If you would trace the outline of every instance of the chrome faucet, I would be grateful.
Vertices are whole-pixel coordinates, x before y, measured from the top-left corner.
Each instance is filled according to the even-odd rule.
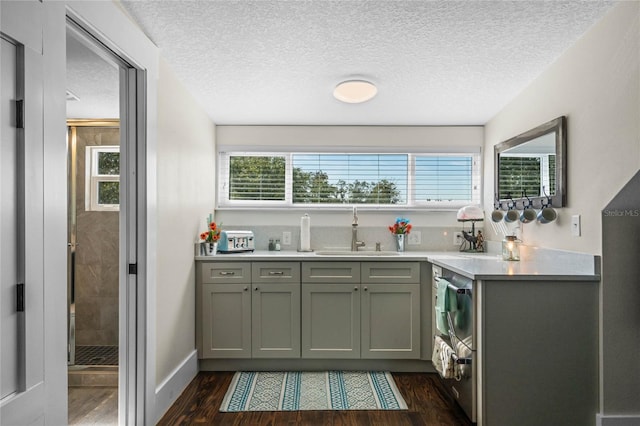
[[[366,242],[362,241],[358,241],[357,233],[358,221],[357,213],[357,209],[354,205],[353,210],[352,233],[351,247],[351,251],[358,251],[359,246],[360,247],[364,247]]]

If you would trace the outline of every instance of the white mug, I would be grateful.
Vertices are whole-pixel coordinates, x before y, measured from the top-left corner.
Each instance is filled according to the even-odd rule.
[[[557,217],[557,212],[551,207],[543,207],[538,213],[537,218],[538,222],[542,224],[546,224],[554,221]]]
[[[525,208],[520,214],[519,220],[523,223],[528,223],[533,221],[536,220],[537,214],[535,210],[531,208]]]
[[[497,223],[503,220],[504,214],[505,213],[501,210],[495,210],[491,213],[491,217],[492,221]]]
[[[509,223],[517,221],[519,218],[519,213],[517,210],[511,209],[506,212],[504,218],[505,222]]]

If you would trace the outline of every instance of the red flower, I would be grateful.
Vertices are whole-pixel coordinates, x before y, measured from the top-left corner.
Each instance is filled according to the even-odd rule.
[[[219,225],[212,221],[207,224],[208,230],[200,234],[200,239],[205,242],[215,242],[219,241],[220,237],[221,230]]]
[[[413,225],[409,224],[409,219],[403,218],[397,218],[395,223],[387,228],[394,234],[409,234],[412,227],[412,226]]]

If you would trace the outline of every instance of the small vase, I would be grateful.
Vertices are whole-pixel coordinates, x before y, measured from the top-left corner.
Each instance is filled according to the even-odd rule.
[[[396,248],[397,252],[404,252],[405,250],[405,234],[395,234],[395,238]]]
[[[207,256],[213,256],[217,254],[217,249],[218,243],[216,242],[204,242],[206,243],[202,243],[204,250],[204,255]]]

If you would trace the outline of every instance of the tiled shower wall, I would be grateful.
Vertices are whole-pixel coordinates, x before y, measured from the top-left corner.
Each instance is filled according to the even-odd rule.
[[[119,128],[77,127],[77,188],[76,192],[77,234],[76,263],[75,273],[76,281],[76,345],[118,345],[118,297],[119,211],[85,211],[85,147],[95,145],[119,145]]]

